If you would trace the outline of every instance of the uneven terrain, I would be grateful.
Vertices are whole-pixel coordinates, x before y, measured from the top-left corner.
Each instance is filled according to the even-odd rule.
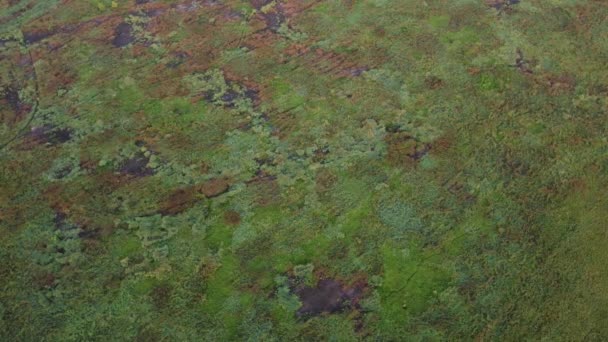
[[[608,2],[601,0],[89,0],[0,0],[0,341],[369,341],[605,341],[608,337],[608,130]]]

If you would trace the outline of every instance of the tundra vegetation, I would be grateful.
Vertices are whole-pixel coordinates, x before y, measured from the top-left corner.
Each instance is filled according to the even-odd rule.
[[[0,0],[0,341],[514,341],[600,341],[608,339],[608,133],[608,2],[601,0],[297,0]]]

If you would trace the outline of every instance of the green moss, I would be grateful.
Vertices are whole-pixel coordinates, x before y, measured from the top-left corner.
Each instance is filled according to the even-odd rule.
[[[450,21],[450,17],[446,15],[442,15],[440,16],[433,16],[429,18],[429,23],[433,28],[438,29],[444,29],[448,27]]]

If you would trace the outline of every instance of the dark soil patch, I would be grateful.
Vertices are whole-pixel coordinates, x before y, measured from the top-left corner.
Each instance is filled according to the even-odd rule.
[[[31,32],[27,32],[23,33],[26,44],[32,44],[36,43],[57,33],[56,31],[35,31]]]
[[[68,165],[58,170],[55,170],[53,173],[53,177],[56,179],[62,179],[66,177],[72,172],[73,168],[72,166]]]
[[[67,216],[64,212],[58,211],[57,211],[53,220],[54,224],[57,229],[61,229],[63,226],[67,218]]]
[[[251,3],[253,7],[257,10],[259,10],[261,9],[272,2],[272,0],[251,0]]]
[[[55,216],[53,221],[55,229],[61,231],[67,231],[80,228],[79,226],[69,221],[66,213],[62,211],[55,211]]]
[[[246,88],[245,93],[244,91],[244,96],[250,100],[253,104],[256,104],[259,100],[259,93],[257,90],[249,88]]]
[[[322,164],[326,164],[326,158],[329,154],[330,152],[329,147],[325,147],[319,148],[315,150],[313,155],[312,158],[313,162]]]
[[[362,75],[365,72],[369,71],[369,68],[365,66],[361,67],[356,67],[349,70],[348,69],[348,74],[353,77],[357,77]]]
[[[97,229],[92,229],[90,230],[85,230],[81,231],[78,233],[78,237],[82,239],[94,239],[99,237],[100,233],[101,232]]]
[[[348,308],[356,307],[364,291],[364,284],[357,284],[352,287],[348,287],[336,280],[330,279],[323,279],[318,282],[316,287],[305,287],[296,291],[296,293],[302,302],[302,306],[297,312],[298,317],[315,316],[324,313],[334,313],[342,311]]]
[[[266,28],[273,32],[277,33],[282,24],[285,20],[285,16],[280,12],[275,10],[272,11],[267,12],[269,13],[262,13],[262,19],[263,17],[265,24],[266,22]]]
[[[233,90],[230,90],[226,92],[221,96],[221,100],[226,106],[230,107],[233,107],[235,102],[239,97],[239,93]]]
[[[15,122],[19,121],[25,112],[29,111],[31,106],[23,102],[20,96],[19,91],[20,90],[13,86],[6,86],[2,92],[2,96],[4,101],[12,111],[14,114],[14,120]]]
[[[165,13],[166,10],[162,8],[154,8],[152,9],[151,9],[144,11],[145,16],[146,16],[149,18],[154,18],[159,16]]]
[[[173,54],[173,59],[165,65],[169,68],[176,68],[183,64],[190,57],[188,53],[184,52],[177,52]]]
[[[149,176],[154,174],[154,169],[147,167],[149,160],[150,159],[143,154],[144,153],[138,152],[135,156],[125,161],[120,168],[121,173],[137,177],[142,177]]]
[[[216,105],[223,106],[229,108],[234,108],[237,103],[244,100],[250,102],[252,106],[254,106],[259,103],[259,91],[237,82],[230,78],[226,77],[225,81],[228,89],[221,89],[219,88],[206,91],[201,94],[205,100]],[[207,75],[204,80],[211,80]]]
[[[70,128],[56,128],[51,125],[45,125],[41,126],[33,127],[30,131],[24,138],[23,147],[26,149],[32,148],[39,145],[53,146],[65,143],[71,140],[73,132]]]
[[[112,42],[113,45],[118,48],[124,47],[132,43],[136,39],[133,35],[133,29],[131,25],[127,23],[123,22],[116,27],[115,32],[115,36]]]
[[[530,64],[528,60],[524,58],[524,55],[522,51],[518,48],[516,51],[516,60],[514,66],[517,67],[520,72],[528,74],[532,74],[533,72],[529,65]]]
[[[266,30],[269,30],[274,33],[277,33],[282,24],[286,21],[286,17],[282,7],[280,3],[278,3],[271,8],[261,11],[263,7],[272,3],[272,1],[266,0],[252,0],[251,2],[258,12],[259,17],[264,21]]]

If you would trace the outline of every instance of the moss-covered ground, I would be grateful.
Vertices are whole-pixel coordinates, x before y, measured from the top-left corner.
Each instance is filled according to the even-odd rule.
[[[0,341],[605,341],[608,337],[608,33],[608,2],[601,0],[93,0],[0,0]]]

